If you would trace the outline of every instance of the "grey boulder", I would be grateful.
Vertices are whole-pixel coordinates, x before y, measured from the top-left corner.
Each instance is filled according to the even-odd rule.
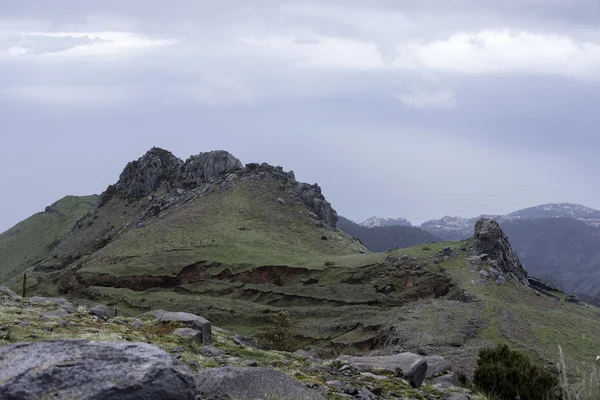
[[[451,371],[452,366],[451,362],[440,356],[422,356],[412,353],[406,352],[386,356],[356,357],[342,356],[338,358],[339,361],[347,363],[350,367],[359,371],[373,371],[386,372],[398,374],[401,370],[401,375],[418,388],[424,380],[440,373]],[[425,372],[423,375],[423,360],[425,363]]]
[[[113,310],[108,307],[104,305],[99,305],[90,309],[90,314],[93,315],[97,316],[104,319],[114,318],[115,316],[114,310]]]
[[[144,343],[115,343],[78,340],[58,340],[30,343],[18,343],[0,348],[0,398],[6,400],[23,400],[47,398],[74,399],[100,399],[123,400],[159,399],[163,400],[196,399],[195,384],[193,374],[186,366],[155,346]]]
[[[155,310],[144,314],[152,316],[159,321],[174,322],[180,322],[193,329],[200,331],[202,334],[202,344],[212,344],[212,330],[211,323],[206,319],[200,316],[194,314],[182,312],[172,312],[161,310]]]
[[[324,399],[319,393],[308,388],[280,371],[267,368],[255,367],[225,367],[202,371],[197,378],[197,387],[199,398],[204,399],[262,399],[271,398],[276,399],[303,400]]]

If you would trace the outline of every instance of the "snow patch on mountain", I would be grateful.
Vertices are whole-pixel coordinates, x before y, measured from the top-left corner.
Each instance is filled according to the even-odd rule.
[[[359,224],[360,225],[369,228],[377,227],[394,226],[406,226],[410,227],[412,226],[411,222],[406,219],[401,217],[399,218],[388,218],[376,217],[372,217]]]

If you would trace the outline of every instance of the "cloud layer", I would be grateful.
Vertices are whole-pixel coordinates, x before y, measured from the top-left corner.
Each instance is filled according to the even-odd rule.
[[[302,180],[319,182],[340,213],[357,220],[374,215],[410,217],[414,223],[448,214],[471,215],[512,211],[519,207],[555,201],[575,201],[600,208],[600,189],[596,188],[592,172],[600,166],[592,149],[600,144],[597,132],[600,77],[600,7],[597,1],[536,0],[362,1],[281,1],[269,0],[220,2],[181,0],[162,2],[104,0],[100,2],[23,0],[9,6],[0,3],[0,115],[4,125],[0,158],[4,193],[20,193],[0,217],[0,231],[67,193],[98,193],[117,178],[122,166],[156,144],[173,150],[180,156],[218,148],[228,149],[245,161],[266,161],[294,169]]]

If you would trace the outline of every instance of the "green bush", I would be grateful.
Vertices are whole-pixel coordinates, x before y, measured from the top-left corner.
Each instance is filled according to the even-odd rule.
[[[531,362],[527,355],[511,349],[506,345],[499,345],[495,348],[481,349],[474,376],[473,383],[476,389],[494,398],[505,400],[551,400],[560,398],[558,390],[558,379],[548,372]]]
[[[264,328],[258,333],[257,337],[261,345],[266,348],[272,350],[289,351],[293,351],[297,349],[294,330],[292,328],[292,322],[291,322],[288,311],[281,311],[269,315],[270,324]]]

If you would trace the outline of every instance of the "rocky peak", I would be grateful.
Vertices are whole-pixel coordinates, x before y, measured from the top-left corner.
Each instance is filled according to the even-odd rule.
[[[119,180],[115,186],[116,190],[128,197],[137,199],[145,196],[157,189],[166,181],[174,181],[179,177],[182,161],[170,152],[159,148],[154,147],[138,160],[128,163],[120,176]]]
[[[475,237],[474,250],[476,256],[485,256],[497,264],[497,269],[516,280],[527,284],[527,272],[521,263],[517,255],[512,249],[507,236],[503,232],[496,220],[488,218],[480,218],[475,225]]]
[[[219,150],[208,152],[198,154],[189,158],[182,167],[182,185],[187,188],[194,187],[207,182],[212,178],[227,174],[244,168],[242,162],[226,151]]]

